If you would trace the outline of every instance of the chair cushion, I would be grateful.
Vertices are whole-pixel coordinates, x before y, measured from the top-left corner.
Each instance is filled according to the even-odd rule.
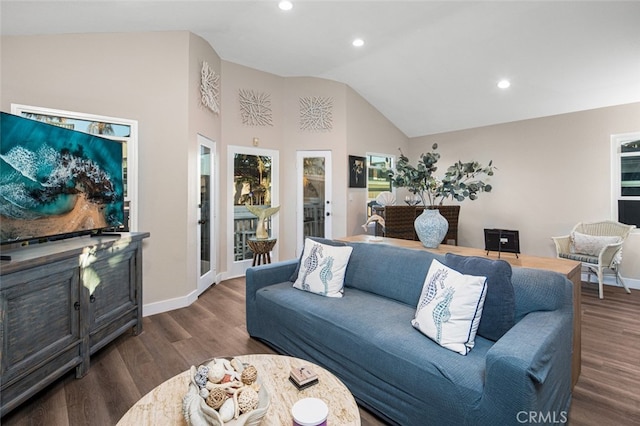
[[[487,277],[487,291],[481,320],[476,334],[493,341],[497,341],[510,329],[515,325],[515,294],[512,282],[512,269],[510,264],[503,260],[495,260],[474,256],[463,256],[447,253],[445,257],[445,264],[461,273],[466,274],[478,275]]]
[[[592,256],[598,256],[602,250],[608,245],[618,243],[621,241],[621,237],[617,236],[600,236],[588,235],[575,231],[571,233],[571,243],[570,247],[571,253],[582,254]]]
[[[592,256],[580,254],[570,253],[559,253],[559,257],[577,261],[585,263],[598,264],[598,257],[596,256]]]
[[[465,356],[474,347],[476,332],[481,318],[486,292],[486,277],[462,274],[433,259],[426,277],[416,311],[415,317],[411,322],[414,327],[443,347]]]
[[[342,297],[345,273],[353,248],[348,246],[342,247],[338,247],[317,242],[307,238],[305,240],[303,254],[301,259],[299,272],[293,286],[298,289],[307,291],[329,297]]]

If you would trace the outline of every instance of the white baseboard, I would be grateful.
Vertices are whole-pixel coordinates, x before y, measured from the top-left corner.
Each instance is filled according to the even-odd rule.
[[[143,305],[143,316],[148,316],[186,307],[189,306],[197,300],[200,294],[207,290],[209,287],[202,289],[198,289],[191,292],[184,296]],[[217,274],[215,280],[212,286],[217,284],[223,280],[223,274]]]
[[[635,289],[640,290],[640,280],[624,277],[622,277],[625,283],[629,289]],[[618,283],[616,281],[615,275],[611,274],[605,274],[603,284],[620,287],[622,286]],[[581,277],[582,281],[588,282],[588,274],[583,271]],[[598,283],[596,274],[591,274],[591,283],[595,283],[597,285]]]
[[[148,316],[157,314],[169,311],[186,307],[190,305],[197,300],[199,291],[195,290],[184,296],[176,298],[164,300],[162,301],[143,305],[143,316]]]

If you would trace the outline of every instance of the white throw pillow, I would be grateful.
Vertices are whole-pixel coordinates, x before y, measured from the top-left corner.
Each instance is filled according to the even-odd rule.
[[[337,247],[320,243],[307,238],[305,240],[303,254],[301,258],[299,272],[293,286],[296,288],[329,297],[342,297],[345,271],[352,252],[353,248],[349,246],[343,246]]]
[[[596,236],[579,233],[574,231],[571,235],[571,244],[572,252],[578,254],[583,254],[593,256],[598,256],[601,250],[610,244],[620,243],[621,239],[619,236]]]
[[[476,332],[481,318],[486,292],[486,277],[479,276],[465,275],[444,265],[437,260],[433,260],[427,274],[412,325],[440,345],[450,350],[466,355],[474,346]]]

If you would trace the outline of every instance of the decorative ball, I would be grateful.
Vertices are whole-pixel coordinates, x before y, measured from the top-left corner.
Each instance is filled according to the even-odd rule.
[[[257,377],[257,370],[255,366],[251,365],[249,365],[242,371],[241,376],[241,380],[244,384],[249,385],[250,385],[256,381]]]
[[[216,384],[221,382],[225,374],[224,366],[221,364],[213,364],[215,365],[210,365],[208,373],[208,378],[211,382]]]
[[[207,405],[216,410],[218,410],[228,398],[227,392],[220,388],[213,388],[210,392],[208,396],[205,401]]]
[[[251,388],[247,387],[240,392],[238,396],[238,406],[241,413],[245,413],[253,410],[257,408],[259,403],[259,397],[257,392]]]

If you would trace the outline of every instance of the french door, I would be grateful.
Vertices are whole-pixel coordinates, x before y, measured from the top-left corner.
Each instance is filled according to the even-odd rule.
[[[257,217],[247,209],[246,204],[263,208],[279,206],[278,186],[279,178],[279,153],[275,150],[238,146],[229,146],[227,181],[232,183],[228,188],[227,232],[229,236],[227,247],[227,252],[229,277],[243,276],[248,267],[252,266],[253,253],[249,244],[250,240],[256,238]],[[278,238],[278,215],[271,217],[267,222],[267,228],[270,238]],[[277,245],[271,256],[273,262],[277,260]]]
[[[214,208],[214,191],[215,143],[202,135],[198,135],[199,152],[198,171],[199,196],[198,215],[198,234],[197,238],[199,247],[198,272],[198,293],[200,294],[215,282],[216,276],[215,246],[213,243],[215,239],[215,232],[213,208]]]
[[[305,238],[310,236],[331,238],[332,228],[331,171],[331,151],[298,151],[296,163],[297,171],[297,256],[302,252]]]

